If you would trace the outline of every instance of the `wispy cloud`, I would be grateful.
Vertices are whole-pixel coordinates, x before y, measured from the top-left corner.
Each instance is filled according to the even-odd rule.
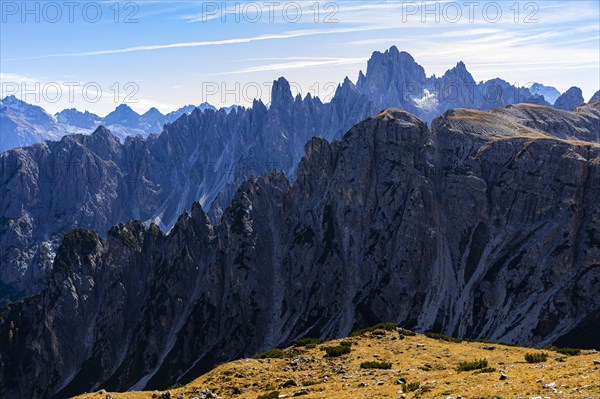
[[[50,54],[12,59],[8,61],[23,60],[31,60],[61,57],[80,57],[119,54],[146,51],[151,51],[168,49],[227,45],[242,44],[261,41],[274,40],[278,40],[311,36],[336,34],[347,33],[362,31],[371,31],[389,29],[391,27],[367,26],[361,27],[326,29],[313,29],[297,30],[274,34],[268,34],[250,37],[208,41],[183,42],[160,45],[145,45],[116,49],[81,52]]]
[[[268,71],[273,71],[296,70],[328,66],[353,65],[362,64],[366,62],[367,58],[363,57],[361,58],[340,58],[330,59],[332,58],[324,59],[306,59],[284,63],[275,63],[245,68],[237,70],[218,73],[213,74],[213,76],[227,75],[244,74]]]
[[[465,37],[483,35],[493,34],[502,32],[502,29],[488,28],[481,28],[479,29],[471,29],[467,30],[453,31],[443,32],[438,35],[440,37],[452,38],[459,37]]]

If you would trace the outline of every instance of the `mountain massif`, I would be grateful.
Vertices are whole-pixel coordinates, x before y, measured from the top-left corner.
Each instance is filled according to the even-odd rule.
[[[338,141],[314,137],[307,142],[292,183],[284,173],[276,172],[244,179],[218,221],[213,223],[198,201],[178,218],[167,235],[156,224],[122,223],[110,229],[105,238],[87,229],[70,230],[58,248],[47,287],[37,294],[5,307],[0,313],[0,396],[5,397],[65,397],[91,390],[155,389],[189,381],[220,361],[247,356],[309,336],[333,338],[381,320],[393,321],[409,328],[530,345],[558,344],[591,347],[600,344],[600,299],[596,293],[600,278],[600,103],[596,102],[570,112],[537,105],[515,104],[488,112],[463,109],[451,110],[433,121],[431,128],[408,112],[390,108],[355,125]],[[122,176],[116,158],[133,169],[138,182],[160,174],[178,182],[166,154],[154,172],[143,159],[114,157],[143,147],[142,154],[153,155],[152,140],[162,140],[162,151],[171,151],[178,141],[170,135],[178,125],[180,131],[212,131],[219,120],[230,121],[224,112],[195,113],[168,127],[163,134],[148,141],[132,139],[122,145],[103,128],[90,136],[78,136],[3,155],[3,171],[17,170],[18,180],[5,171],[3,181],[20,182],[22,192],[37,197],[21,171],[34,168],[35,162],[7,161],[19,153],[39,161],[60,154],[78,154],[86,162],[62,177],[73,184],[101,186],[110,201],[128,192],[151,200],[157,191],[175,189],[148,182],[143,191],[130,191],[136,181],[133,177],[111,180],[104,176]],[[288,135],[271,112],[289,112],[290,103],[308,104],[291,96],[281,80],[274,94],[282,94],[261,117],[279,127],[280,137]],[[254,108],[232,115],[258,124]],[[96,218],[104,213],[83,207],[82,217]],[[186,127],[204,120],[211,121],[204,130]],[[80,186],[83,200],[94,196]],[[185,171],[203,172],[191,163]],[[97,152],[85,152],[93,140]],[[196,147],[180,143],[193,154]],[[70,164],[59,159],[50,165]],[[170,217],[165,206],[162,221]]]
[[[462,62],[441,77],[427,77],[423,68],[407,53],[393,47],[385,52],[375,52],[368,63],[366,74],[360,73],[356,86],[347,78],[339,85],[331,102],[325,103],[309,94],[304,98],[292,95],[289,84],[283,77],[273,84],[270,104],[255,101],[251,108],[236,107],[218,111],[205,104],[188,115],[189,108],[182,108],[180,114],[162,116],[156,108],[140,116],[124,104],[102,120],[93,114],[69,110],[57,114],[57,120],[80,129],[88,129],[101,122],[109,126],[111,134],[102,126],[93,135],[68,135],[60,141],[49,141],[0,153],[0,209],[3,216],[0,223],[0,305],[40,291],[48,282],[57,245],[66,231],[76,227],[92,229],[103,236],[113,225],[133,219],[155,223],[165,230],[172,228],[178,216],[198,200],[216,223],[238,186],[249,177],[261,175],[271,171],[282,171],[292,178],[307,141],[315,135],[330,140],[341,137],[353,125],[385,108],[398,107],[413,113],[428,122],[450,108],[462,107],[486,110],[522,102],[546,104],[542,96],[532,95],[527,89],[515,87],[500,79],[476,83]],[[178,120],[166,124],[161,134],[144,138],[135,136],[137,132],[158,127],[179,115]],[[53,119],[46,114],[50,127]],[[23,104],[16,108],[26,109]]]

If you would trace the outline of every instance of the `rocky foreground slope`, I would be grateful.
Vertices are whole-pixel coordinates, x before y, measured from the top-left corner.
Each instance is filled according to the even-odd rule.
[[[306,343],[314,340],[302,340],[287,348],[259,354],[256,359],[245,359],[220,365],[206,374],[184,386],[161,391],[109,393],[102,389],[92,393],[80,395],[77,399],[105,399],[108,395],[115,399],[181,398],[186,399],[226,398],[255,399],[267,396],[285,398],[295,397],[332,399],[365,397],[383,399],[422,398],[541,398],[545,397],[579,399],[600,397],[600,354],[593,350],[574,351],[557,348],[538,350],[486,342],[467,342],[444,337],[413,335],[409,330],[380,328],[344,339],[321,343]],[[333,358],[324,351],[340,346],[349,347],[349,352]],[[525,359],[526,354],[547,355],[547,359],[539,363],[528,363]],[[478,367],[472,370],[465,370],[465,362]]]
[[[458,336],[479,337],[531,345],[561,344],[588,347],[600,344],[600,299],[597,288],[600,281],[600,102],[570,112],[532,105],[516,105],[490,112],[454,109],[435,121],[431,130],[414,116],[391,108],[353,127],[340,142],[314,138],[308,142],[293,185],[283,173],[251,178],[241,185],[219,223],[213,225],[199,204],[180,217],[167,236],[156,226],[132,222],[112,228],[105,239],[90,230],[75,230],[67,234],[57,253],[49,286],[41,293],[6,307],[0,314],[0,397],[64,397],[100,388],[112,390],[161,388],[193,379],[219,361],[247,356],[309,335],[327,338],[343,336],[355,328],[388,319],[419,331],[431,329]]]

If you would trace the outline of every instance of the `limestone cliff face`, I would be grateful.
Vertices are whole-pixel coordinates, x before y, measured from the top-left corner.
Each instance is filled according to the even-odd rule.
[[[315,138],[308,141],[293,184],[281,173],[246,180],[238,189],[218,224],[211,223],[199,204],[178,218],[168,236],[156,226],[132,222],[112,228],[105,239],[88,230],[69,231],[57,252],[50,284],[42,293],[5,307],[0,314],[0,397],[63,397],[95,389],[156,388],[187,381],[219,361],[249,355],[307,335],[332,338],[380,320],[394,321],[411,328],[534,345],[561,343],[588,347],[600,345],[600,299],[596,293],[600,278],[600,108],[594,104],[569,112],[531,105],[518,105],[487,112],[460,109],[449,111],[428,127],[411,114],[392,108],[357,124],[338,142]],[[111,141],[106,138],[105,152],[113,151]]]

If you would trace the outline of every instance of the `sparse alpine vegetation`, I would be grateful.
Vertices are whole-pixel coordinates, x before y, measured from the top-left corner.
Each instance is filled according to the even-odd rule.
[[[442,398],[461,396],[467,398],[498,398],[543,396],[549,390],[543,386],[561,386],[565,397],[600,397],[599,366],[593,362],[599,357],[594,352],[580,351],[578,356],[571,356],[567,360],[546,362],[543,368],[524,362],[524,357],[546,355],[528,348],[506,346],[499,350],[489,350],[499,344],[494,342],[457,342],[453,340],[419,334],[407,335],[402,339],[392,330],[377,327],[350,338],[326,342],[313,338],[300,339],[287,348],[277,348],[257,355],[255,359],[246,359],[222,364],[184,387],[174,385],[169,392],[142,392],[110,393],[113,399],[146,399],[151,397],[192,399],[198,397],[203,398],[275,399],[281,397],[302,397],[308,399],[332,399],[365,397],[395,399],[404,394],[406,399],[425,398]],[[97,392],[81,396],[77,399],[98,399]],[[578,350],[568,350],[572,354]]]

